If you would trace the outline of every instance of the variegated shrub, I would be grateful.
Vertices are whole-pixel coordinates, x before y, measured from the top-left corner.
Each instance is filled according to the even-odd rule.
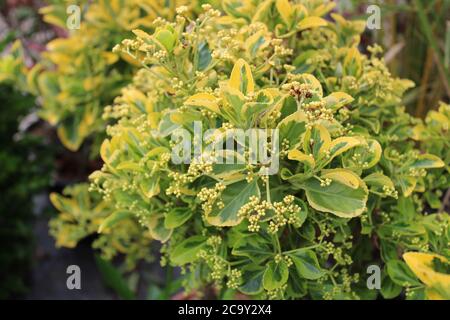
[[[450,287],[448,267],[449,249],[449,215],[435,204],[449,186],[448,107],[443,106],[440,114],[431,113],[425,124],[407,114],[402,105],[402,95],[413,83],[392,77],[380,56],[379,46],[368,47],[369,56],[359,52],[360,36],[365,26],[364,21],[348,21],[332,11],[334,3],[320,0],[289,1],[285,0],[245,1],[224,0],[219,11],[204,4],[204,11],[196,20],[186,16],[186,7],[179,7],[173,20],[156,19],[154,33],[134,29],[135,38],[122,41],[113,50],[140,62],[142,67],[110,108],[105,109],[104,118],[112,122],[100,151],[105,166],[91,175],[91,192],[100,194],[110,209],[95,226],[100,233],[107,232],[113,235],[123,229],[122,222],[131,219],[138,223],[142,232],[163,243],[161,265],[181,266],[184,288],[202,293],[207,286],[213,287],[219,298],[237,292],[256,298],[370,299],[379,296],[393,298],[401,294],[413,299],[449,297]],[[172,134],[181,128],[191,131],[196,120],[206,129],[213,129],[213,135],[202,141],[204,150],[229,129],[278,129],[279,147],[270,149],[279,159],[279,171],[273,175],[261,175],[263,165],[248,163],[249,149],[244,150],[245,163],[225,164],[215,163],[215,153],[203,153],[189,164],[173,164],[170,155],[177,142]],[[366,284],[368,265],[379,265],[382,269],[381,291],[369,289]],[[62,228],[54,230],[58,239],[66,237]],[[227,156],[235,157],[235,150],[228,148]],[[431,121],[438,121],[442,127],[431,126]],[[436,144],[424,137],[436,136]]]
[[[96,131],[98,140],[102,139],[101,134],[104,130],[105,124],[101,117],[103,107],[111,103],[114,97],[120,93],[120,89],[130,82],[134,68],[139,64],[128,55],[119,55],[111,52],[112,47],[118,42],[131,35],[131,30],[138,28],[152,31],[152,21],[158,17],[172,18],[175,14],[175,1],[141,0],[119,1],[121,0],[72,1],[50,1],[49,5],[40,10],[45,21],[65,30],[67,37],[57,38],[49,43],[41,61],[28,74],[28,90],[39,96],[42,107],[40,115],[51,124],[57,127],[57,133],[64,146],[73,151],[78,150],[85,139]],[[79,29],[68,30],[68,15],[66,11],[69,5],[79,5],[81,14]],[[196,9],[197,4],[194,0],[191,5],[192,11]],[[181,5],[185,1],[178,1]]]

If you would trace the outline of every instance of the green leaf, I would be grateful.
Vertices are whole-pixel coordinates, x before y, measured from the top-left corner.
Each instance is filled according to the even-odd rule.
[[[241,110],[240,115],[243,119],[247,119],[248,124],[254,117],[258,116],[261,112],[269,109],[273,105],[274,101],[273,97],[268,90],[262,90],[257,93],[256,100],[253,102],[249,102],[244,104]]]
[[[445,166],[445,163],[438,157],[434,155],[430,154],[425,154],[417,156],[417,160],[410,166],[413,168],[417,168],[415,169],[421,168],[425,169],[434,168],[440,168]]]
[[[315,178],[310,178],[304,182],[302,188],[305,189],[308,202],[314,209],[325,212],[329,212],[344,218],[350,218],[358,216],[364,211],[368,197],[368,191],[366,186],[364,183],[356,174],[346,171],[347,175],[353,177],[349,183],[342,180],[338,180],[334,176],[330,185],[326,186],[321,186],[319,180]],[[350,182],[354,183],[355,181],[359,184],[356,187],[350,184]],[[322,178],[327,178],[327,176],[323,174]],[[336,174],[337,172],[332,173]]]
[[[306,154],[312,154],[315,159],[319,158],[321,150],[325,150],[323,148],[331,143],[331,139],[329,131],[325,127],[321,125],[316,125],[311,129],[307,130],[304,136],[304,141],[303,146]]]
[[[392,299],[398,296],[402,291],[402,287],[393,282],[389,276],[385,276],[382,281],[381,286],[381,293],[384,299]]]
[[[367,176],[363,179],[365,183],[369,186],[371,186],[381,188],[384,186],[386,186],[390,188],[394,188],[394,185],[391,179],[382,173],[376,172]]]
[[[412,286],[417,286],[421,284],[417,278],[407,265],[406,263],[400,260],[392,260],[387,262],[387,271],[389,276],[393,282],[402,287],[407,285]]]
[[[164,226],[169,229],[173,229],[178,227],[182,225],[192,216],[193,212],[191,209],[187,208],[174,208],[174,209],[170,211],[166,214],[164,222]]]
[[[296,112],[284,118],[278,125],[279,133],[279,140],[282,141],[285,139],[289,141],[290,149],[294,149],[299,145],[302,140],[302,136],[306,131],[306,118],[301,113]]]
[[[105,229],[109,229],[117,223],[121,221],[129,218],[133,216],[133,213],[129,211],[115,211],[102,222],[98,229],[98,233],[102,233]]]
[[[160,241],[164,243],[165,242],[169,240],[171,235],[172,235],[173,229],[167,229],[164,224],[165,219],[163,215],[161,213],[160,215],[156,215],[151,217],[147,225],[149,229],[150,235],[155,239]]]
[[[356,47],[349,48],[347,54],[344,60],[344,74],[350,76],[357,76],[361,73],[362,69],[362,58],[360,53]]]
[[[229,83],[229,87],[238,90],[245,95],[249,94],[254,92],[254,82],[252,73],[249,65],[244,59],[239,59],[235,64],[231,73]]]
[[[265,271],[262,267],[261,269],[251,270],[244,270],[242,275],[243,283],[244,283],[239,289],[243,294],[250,295],[255,295],[260,293],[263,289],[263,275]]]
[[[210,51],[207,42],[203,42],[199,45],[198,52],[199,50],[198,63],[198,70],[201,71],[205,70],[209,65],[212,60],[211,52]]]
[[[353,137],[341,137],[336,139],[335,139],[323,145],[320,151],[323,155],[323,151],[324,152],[328,153],[327,157],[326,164],[330,163],[335,157],[343,153],[348,150],[357,146],[361,144],[361,140],[358,139]]]
[[[95,255],[95,261],[98,268],[101,274],[102,278],[106,285],[112,289],[117,293],[119,297],[123,299],[130,300],[135,299],[135,294],[131,291],[122,275],[109,261],[102,259],[99,255]]]
[[[397,208],[402,218],[407,221],[411,221],[416,218],[416,213],[417,211],[413,200],[412,197],[405,197],[401,196],[398,200]]]
[[[207,237],[203,236],[194,236],[185,240],[176,246],[170,254],[170,259],[173,264],[179,266],[196,261],[198,253],[206,244]]]
[[[305,278],[311,280],[315,280],[323,276],[324,272],[321,269],[316,255],[314,251],[307,249],[301,249],[301,248],[294,251],[289,252],[289,256],[292,260],[300,277]]]
[[[337,110],[346,105],[354,101],[354,98],[344,92],[334,92],[324,98],[326,107],[333,110]]]
[[[303,278],[300,278],[297,272],[292,272],[289,274],[288,285],[286,291],[287,295],[289,296],[297,299],[303,297],[308,293],[307,286],[307,280]]]
[[[281,17],[284,22],[288,27],[292,25],[291,24],[293,19],[294,9],[292,5],[290,4],[288,0],[276,0],[276,7]]]
[[[274,261],[269,262],[265,270],[263,277],[263,285],[265,289],[271,291],[279,288],[287,282],[289,275],[289,271],[286,263],[284,260],[277,263]]]
[[[415,188],[417,184],[417,180],[415,177],[409,176],[398,176],[395,180],[395,185],[402,190],[404,197],[408,197],[411,195]]]
[[[269,42],[265,38],[266,34],[264,30],[260,30],[262,31],[257,32],[248,38],[245,42],[245,47],[247,52],[250,57],[255,58],[259,50],[264,48],[268,46]]]
[[[211,214],[206,217],[206,219],[211,225],[218,226],[234,226],[239,224],[243,219],[238,217],[238,212],[241,207],[248,202],[251,196],[258,196],[259,198],[260,193],[258,185],[256,180],[252,181],[254,182],[248,183],[245,181],[241,181],[234,184],[228,186],[222,194],[222,198],[225,204],[224,208],[216,213]]]
[[[59,125],[57,129],[57,133],[59,138],[66,148],[72,151],[77,151],[80,147],[83,141],[87,137],[88,133],[86,129],[87,127],[83,125],[83,121],[82,116],[78,113],[72,113],[72,115],[62,121]]]
[[[397,247],[394,243],[387,240],[381,239],[380,238],[381,256],[382,258],[385,263],[391,260],[395,260],[398,259]]]
[[[312,28],[327,26],[328,22],[322,18],[318,17],[306,17],[297,24],[297,29],[300,31]]]
[[[252,235],[250,236],[244,237],[236,242],[232,250],[232,254],[236,256],[242,256],[246,257],[250,259],[254,262],[258,264],[265,260],[273,255],[273,251],[271,247],[269,242],[259,235]]]
[[[155,38],[168,52],[172,52],[175,45],[176,40],[176,36],[170,31],[165,29],[159,29],[155,34]]]
[[[159,194],[160,190],[160,186],[159,184],[160,180],[160,176],[155,176],[148,179],[145,179],[140,182],[139,186],[141,191],[144,195],[145,197],[149,199]]]

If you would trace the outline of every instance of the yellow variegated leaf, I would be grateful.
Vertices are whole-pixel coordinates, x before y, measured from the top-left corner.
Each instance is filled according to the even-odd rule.
[[[265,30],[259,30],[261,31],[257,32],[248,38],[245,43],[246,50],[249,57],[251,58],[255,57],[258,51],[259,50],[263,49],[269,45],[270,43],[266,38],[267,31]]]
[[[344,59],[344,67],[345,75],[347,75],[356,76],[360,74],[362,70],[362,59],[361,54],[356,47],[351,47],[353,48],[348,49],[347,54]]]
[[[252,22],[265,21],[266,21],[269,15],[273,0],[266,0],[262,2],[262,3],[258,5],[257,9],[252,18]]]
[[[436,271],[433,267],[433,261],[437,260],[444,264],[449,264],[449,261],[444,257],[436,254],[430,253],[411,252],[403,253],[403,258],[409,267],[418,278],[426,285],[430,288],[437,286],[443,289],[447,295],[450,295],[450,274],[448,274]],[[436,294],[428,297],[436,299],[440,298],[440,295]]]
[[[293,8],[291,4],[290,4],[288,0],[276,0],[276,7],[280,15],[287,26],[290,26],[292,22],[293,13]]]
[[[382,148],[380,144],[377,140],[371,139],[369,139],[368,142],[369,149],[373,156],[371,160],[367,165],[366,168],[370,168],[372,167],[380,161],[382,153]]]
[[[311,168],[314,168],[315,166],[315,161],[313,157],[309,155],[307,155],[302,152],[298,150],[291,150],[288,154],[288,159],[297,161],[308,164]]]
[[[315,126],[307,130],[304,137],[304,150],[306,154],[313,154],[315,158],[318,158],[320,151],[325,145],[330,145],[331,141],[330,133],[328,131],[324,126],[320,125],[315,125]]]
[[[427,135],[427,128],[422,124],[417,124],[412,130],[412,139],[418,141],[426,139]]]
[[[109,65],[114,64],[119,58],[120,57],[116,54],[111,52],[102,52],[101,54],[103,58],[106,62]]]
[[[298,76],[295,78],[298,82],[307,84],[311,86],[311,88],[319,98],[323,98],[323,91],[322,86],[318,79],[313,75],[311,74],[305,73]]]
[[[230,0],[223,0],[222,2],[222,6],[223,10],[231,16],[233,17],[240,18],[246,18],[246,19],[250,18],[255,9],[252,1]]]
[[[300,21],[297,25],[297,29],[300,31],[312,28],[323,27],[328,25],[328,22],[322,18],[318,17],[310,16],[311,17],[307,17]]]
[[[199,115],[195,114],[191,112],[183,112],[175,111],[170,114],[170,119],[173,123],[183,125],[188,124],[200,119]]]
[[[131,161],[123,161],[118,164],[116,168],[118,170],[123,170],[141,172],[145,172],[145,169],[138,163]]]
[[[324,180],[319,181],[316,177],[306,180],[301,187],[306,190],[306,195],[309,205],[318,211],[329,212],[339,217],[346,218],[351,218],[361,215],[365,210],[368,197],[368,191],[367,187],[360,177],[350,170],[342,169],[331,169],[324,172],[327,172],[322,175],[322,179],[331,179],[331,183],[323,185]]]
[[[72,151],[77,151],[80,146],[82,142],[85,137],[86,136],[79,133],[81,133],[78,129],[78,128],[71,126],[60,125],[57,129],[57,133],[58,137],[61,141],[65,147]]]
[[[438,157],[434,155],[430,154],[420,154],[422,155],[418,155],[416,160],[412,165],[411,167],[416,168],[422,168],[426,169],[437,168],[441,168],[445,166],[445,163]]]
[[[450,118],[447,117],[443,114],[439,112],[432,110],[427,114],[426,123],[428,124],[444,130],[449,130],[450,126]]]
[[[127,62],[127,63],[136,67],[142,67],[141,61],[136,58],[135,58],[130,55],[126,53],[120,53],[120,58]]]
[[[358,146],[352,151],[360,155],[360,160],[364,165],[363,169],[368,169],[376,165],[380,161],[382,153],[382,148],[378,141],[374,139],[366,139],[355,137],[355,138],[360,140],[360,146]]]
[[[39,73],[45,68],[40,64],[38,63],[28,72],[26,78],[28,87],[31,93],[38,95],[38,77]]]
[[[185,105],[202,107],[207,109],[217,114],[220,114],[219,105],[218,107],[217,99],[214,95],[207,93],[199,93],[190,97],[185,101]]]
[[[252,73],[250,67],[247,62],[240,58],[235,64],[232,71],[228,85],[231,88],[237,89],[245,95],[254,92],[254,82]]]
[[[354,98],[344,92],[334,92],[324,98],[326,106],[331,109],[336,110],[354,101]]]
[[[165,147],[160,146],[153,149],[146,154],[146,158],[151,158],[158,155],[165,153],[170,153],[170,149],[169,149]]]
[[[354,189],[358,188],[360,186],[361,180],[353,171],[346,169],[329,169],[327,170],[323,170],[322,173],[321,178],[324,179],[328,178],[334,181],[337,181],[341,183]]]
[[[411,195],[415,188],[417,183],[417,179],[415,177],[407,176],[400,176],[396,181],[396,185],[401,189],[403,194],[405,197],[409,197]]]
[[[282,120],[278,125],[279,128],[282,125],[280,124],[285,124],[291,121],[302,122],[307,122],[308,119],[304,111],[303,110],[299,110],[291,114]]]
[[[162,242],[163,243],[170,239],[171,234],[172,236],[173,229],[169,229],[165,228],[164,223],[164,219],[165,221],[164,215],[155,215],[151,217],[150,218],[147,225],[149,229],[151,237]]]
[[[157,177],[152,177],[151,179],[147,179],[141,182],[139,186],[141,191],[144,195],[145,197],[149,199],[159,194],[160,192],[160,186],[159,184],[160,178],[159,176]]]
[[[336,3],[334,2],[326,2],[328,3],[321,4],[312,10],[311,13],[312,16],[323,16],[330,12],[332,10],[333,10],[336,5]]]
[[[159,112],[149,112],[147,116],[147,120],[150,125],[151,129],[155,129],[158,127],[161,116],[161,113]]]
[[[109,162],[109,158],[110,158],[112,154],[111,150],[110,141],[111,140],[105,139],[102,144],[100,148],[100,155],[104,163],[108,164]]]
[[[422,193],[426,191],[426,188],[422,179],[418,179],[416,185],[414,189],[414,192],[418,192]]]
[[[251,119],[253,115],[257,115],[264,111],[267,115],[269,109],[274,111],[273,107],[275,106],[274,102],[274,98],[270,90],[263,89],[259,91],[256,95],[256,101],[245,103],[242,108],[240,114],[241,118]]]
[[[296,19],[304,19],[307,15],[308,17],[308,10],[304,5],[300,3],[295,3],[297,4],[293,4],[293,6],[295,13]]]
[[[180,188],[181,193],[185,195],[191,196],[195,196],[198,194],[195,191],[187,188],[181,187],[183,188]]]
[[[59,211],[71,214],[71,215],[76,216],[79,210],[77,202],[73,199],[66,197],[64,197],[57,193],[54,192],[50,194],[50,200],[53,206]]]
[[[103,233],[105,230],[110,228],[121,221],[133,217],[133,213],[129,211],[115,211],[109,216],[105,219],[103,220],[98,229],[98,233]]]
[[[363,179],[367,185],[383,188],[385,186],[391,189],[395,188],[393,181],[387,176],[381,173],[377,172],[376,172],[367,176]]]
[[[155,32],[154,37],[154,41],[160,44],[161,47],[165,48],[168,52],[172,52],[174,48],[177,38],[176,34],[169,27],[166,29],[159,29]]]
[[[151,41],[152,39],[151,35],[144,31],[139,29],[132,30],[132,32],[138,37],[145,41]]]
[[[361,140],[351,137],[341,137],[327,143],[322,146],[319,152],[322,154],[326,153],[328,155],[329,159],[328,161],[330,161],[335,157],[352,148],[357,146],[361,144]]]

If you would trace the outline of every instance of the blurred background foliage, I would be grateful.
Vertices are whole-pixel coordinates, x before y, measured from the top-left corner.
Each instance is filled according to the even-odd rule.
[[[24,94],[13,85],[15,79],[4,79],[0,84],[0,105],[2,110],[0,120],[0,161],[1,165],[0,176],[0,241],[1,245],[0,256],[0,299],[20,296],[26,292],[30,270],[32,266],[33,244],[33,196],[49,185],[50,179],[49,171],[52,166],[52,152],[38,132],[30,132],[25,118],[34,108],[34,97]],[[19,61],[10,56],[8,61],[0,60],[0,72],[7,63],[17,64],[19,68],[23,67]]]
[[[369,4],[377,4],[381,10],[381,30],[366,30],[363,45],[375,43],[381,44],[385,49],[385,60],[390,70],[394,75],[412,80],[417,86],[406,95],[405,102],[410,112],[419,117],[423,118],[429,109],[437,108],[439,101],[449,101],[450,93],[450,1],[446,0],[389,0],[377,1],[341,0],[337,6],[347,17],[356,18],[368,17],[366,9]]]

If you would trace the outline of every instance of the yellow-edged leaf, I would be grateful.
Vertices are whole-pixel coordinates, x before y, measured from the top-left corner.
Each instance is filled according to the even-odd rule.
[[[422,168],[426,169],[437,168],[441,168],[445,166],[445,163],[438,157],[434,155],[430,154],[423,154],[418,156],[416,160],[412,165],[413,168]]]
[[[359,187],[361,183],[361,179],[352,171],[347,169],[329,169],[327,170],[323,170],[322,173],[321,178],[326,179],[326,178],[330,179],[334,181],[337,181],[345,185],[354,189],[355,189]]]
[[[348,150],[361,144],[361,140],[351,137],[340,137],[325,144],[321,147],[320,152],[321,154],[326,153],[330,156],[329,157],[328,161],[330,161],[337,156]]]
[[[319,17],[309,16],[311,17],[307,17],[300,21],[297,25],[297,29],[300,31],[312,28],[323,27],[328,25],[328,22],[324,19]]]
[[[201,107],[205,108],[217,114],[220,114],[220,112],[216,97],[214,95],[207,93],[199,93],[190,97],[185,101],[185,105],[187,105]]]
[[[413,272],[422,282],[428,286],[432,286],[436,284],[444,285],[446,287],[450,290],[450,274],[447,274],[435,271],[433,268],[433,260],[435,259],[439,260],[443,263],[447,264],[450,262],[444,257],[436,254],[430,253],[411,252],[403,253],[403,258],[407,264]]]
[[[289,2],[288,0],[277,0],[276,3],[276,7],[280,15],[287,26],[290,26],[292,22],[293,11],[293,7],[292,6]]]
[[[354,101],[354,98],[344,92],[334,92],[324,98],[326,106],[331,109],[336,110]]]
[[[319,155],[321,149],[322,151],[323,146],[330,144],[331,140],[330,134],[328,130],[324,126],[320,125],[316,125],[312,128],[307,130],[304,137],[304,150],[306,154],[313,154],[316,159]]]
[[[315,164],[315,161],[313,157],[309,155],[307,155],[302,152],[298,150],[291,150],[288,154],[288,159],[297,161],[308,164],[311,168],[314,168]]]
[[[254,82],[253,77],[250,66],[247,62],[240,58],[235,64],[232,71],[228,85],[232,88],[237,89],[245,95],[254,92]]]

